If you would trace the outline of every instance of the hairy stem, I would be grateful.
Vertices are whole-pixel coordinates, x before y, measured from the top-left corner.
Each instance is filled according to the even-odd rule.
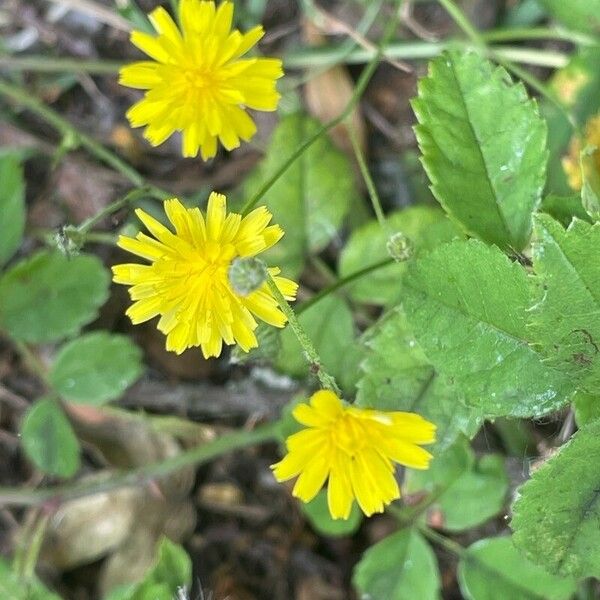
[[[301,325],[294,311],[279,289],[271,276],[267,273],[267,283],[271,292],[278,303],[305,354],[306,359],[312,372],[318,377],[319,381],[324,388],[329,389],[340,395],[340,390],[334,378],[323,369],[321,360],[314,346]]]

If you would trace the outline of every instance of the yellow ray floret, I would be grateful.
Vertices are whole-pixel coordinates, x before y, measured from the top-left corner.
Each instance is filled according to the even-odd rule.
[[[153,146],[159,145],[177,131],[182,132],[182,154],[187,157],[196,157],[199,150],[204,161],[214,156],[219,141],[228,151],[238,147],[241,140],[248,142],[256,132],[256,127],[246,108],[264,111],[276,111],[280,96],[276,89],[276,80],[283,75],[282,64],[278,59],[256,57],[242,58],[265,34],[260,25],[243,34],[237,30],[232,30],[233,2],[224,1],[217,7],[213,1],[193,0],[181,0],[179,4],[179,28],[164,8],[159,7],[148,16],[158,35],[154,36],[135,30],[131,36],[131,42],[152,59],[131,64],[120,70],[120,83],[126,86],[146,90],[144,98],[130,108],[127,115],[132,127],[146,127],[144,134]]]
[[[223,344],[237,344],[245,351],[257,346],[255,317],[277,327],[283,327],[286,321],[266,282],[246,295],[239,294],[231,286],[228,275],[230,265],[237,258],[253,257],[277,243],[284,233],[278,225],[269,225],[272,216],[266,207],[259,207],[244,217],[235,213],[227,213],[225,196],[213,192],[209,197],[206,218],[198,208],[187,209],[176,198],[164,202],[165,213],[173,227],[173,231],[139,208],[136,213],[152,237],[141,232],[134,238],[120,236],[118,243],[120,247],[150,262],[150,264],[122,264],[113,267],[114,281],[128,286],[133,305],[126,311],[133,323],[138,324],[159,316],[158,329],[167,336],[166,348],[179,354],[188,348],[200,346],[205,357],[220,356]],[[295,298],[297,283],[279,276],[277,267],[267,270],[288,301]]]
[[[419,446],[435,442],[435,425],[416,414],[405,412],[388,412],[358,408],[344,404],[333,392],[324,390],[314,393],[309,404],[301,403],[292,410],[294,418],[306,428],[288,437],[286,442],[288,453],[280,462],[272,466],[276,479],[281,482],[297,477],[292,494],[305,502],[312,500],[328,479],[328,507],[333,519],[348,519],[355,498],[364,513],[368,516],[382,511],[391,501],[400,497],[400,490],[394,474],[394,463],[418,469],[427,469],[432,455]]]
[[[598,114],[588,120],[586,124],[583,140],[577,135],[572,138],[569,147],[569,153],[562,160],[562,165],[567,177],[568,183],[571,188],[576,191],[580,191],[583,184],[583,180],[580,156],[582,149],[589,147],[594,147],[600,149],[600,114]],[[600,151],[597,150],[593,155],[593,159],[590,166],[600,173]]]

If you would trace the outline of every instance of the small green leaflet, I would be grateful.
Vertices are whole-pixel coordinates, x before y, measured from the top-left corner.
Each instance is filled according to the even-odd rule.
[[[548,573],[522,556],[514,546],[510,537],[503,537],[483,539],[470,546],[461,557],[458,567],[458,577],[461,590],[466,600],[569,600],[576,591],[576,581],[572,579],[563,579]]]
[[[542,4],[551,14],[556,19],[568,27],[578,30],[591,33],[597,33],[600,29],[600,0],[541,0]]]
[[[412,103],[419,122],[415,130],[423,157],[422,161],[432,184],[432,191],[444,208],[467,232],[501,248],[521,250],[528,242],[531,230],[531,216],[540,203],[544,182],[547,158],[545,121],[540,118],[535,102],[529,99],[522,83],[514,84],[505,70],[494,66],[474,51],[462,52],[445,52],[430,63],[428,77],[419,81],[419,95]]]
[[[99,405],[119,397],[123,391],[137,379],[142,371],[141,350],[126,337],[119,335],[112,335],[106,332],[94,332],[82,336],[63,346],[58,354],[49,374],[50,380],[56,391],[68,400],[80,403]]]
[[[357,385],[358,391],[356,402],[358,406],[387,410],[416,412],[437,425],[436,444],[428,449],[434,453],[440,452],[452,444],[461,433],[471,437],[475,435],[482,421],[476,408],[466,406],[461,392],[457,387],[450,384],[434,370],[416,341],[400,308],[391,311],[364,334],[362,342],[366,349],[361,368],[363,374]]]
[[[535,223],[536,239],[534,246],[534,267],[538,280],[538,297],[530,313],[530,331],[535,342],[539,343],[550,365],[563,371],[578,384],[591,393],[600,393],[600,261],[595,259],[600,248],[600,224],[594,225],[575,219],[567,230],[547,215],[538,215]]]
[[[519,496],[513,508],[513,519],[511,525],[514,532],[514,542],[532,561],[545,567],[549,572],[572,577],[600,577],[600,546],[598,542],[598,524],[600,520],[600,475],[597,467],[600,463],[600,419],[581,428],[565,446],[533,474],[532,478],[521,487]]]
[[[322,136],[293,163],[263,197],[261,202],[267,205],[274,216],[273,221],[283,228],[285,235],[280,242],[265,254],[267,262],[279,266],[285,276],[295,277],[300,274],[307,256],[323,249],[337,233],[357,193],[353,171],[348,158],[335,148],[327,136]],[[268,179],[303,142],[320,128],[319,122],[301,114],[285,117],[277,127],[270,142],[265,159],[244,187],[245,195],[250,196],[264,180]]]
[[[405,529],[386,538],[368,549],[354,569],[353,583],[359,592],[371,600],[435,600],[439,599],[440,578],[434,553],[418,531],[411,529]]]
[[[528,276],[519,263],[513,263],[496,248],[475,240],[452,242],[438,248],[410,265],[404,283],[404,305],[407,317],[417,340],[437,371],[462,388],[468,403],[478,407],[485,416],[537,416],[555,410],[568,402],[575,388],[568,377],[544,364],[541,356],[529,345],[526,316],[531,303]]]
[[[9,260],[20,245],[25,225],[26,214],[25,203],[25,186],[21,162],[16,154],[11,153],[0,156],[0,266]]]
[[[22,442],[26,454],[37,467],[45,473],[67,478],[73,476],[79,467],[79,444],[69,421],[56,401],[50,397],[35,402],[26,414],[21,428]]]

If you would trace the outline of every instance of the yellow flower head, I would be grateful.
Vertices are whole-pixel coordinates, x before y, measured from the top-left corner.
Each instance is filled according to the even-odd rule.
[[[568,184],[573,190],[577,191],[581,190],[583,183],[580,158],[581,151],[588,146],[594,146],[599,150],[594,153],[595,164],[592,164],[600,174],[600,114],[589,119],[585,128],[585,135],[583,140],[583,144],[578,136],[574,136],[571,141],[569,147],[569,154],[562,159],[562,165],[568,180]]]
[[[417,414],[404,412],[386,412],[345,405],[332,391],[318,391],[310,398],[310,404],[298,404],[293,411],[294,418],[307,428],[289,437],[286,442],[288,453],[280,462],[272,466],[276,479],[281,482],[298,476],[292,494],[305,502],[312,500],[328,479],[328,506],[333,519],[345,519],[349,517],[354,498],[367,516],[383,511],[385,506],[401,495],[394,473],[394,462],[417,469],[427,469],[432,455],[418,445],[435,442],[435,426]]]
[[[137,62],[120,69],[120,83],[125,86],[147,90],[143,99],[131,107],[127,114],[132,127],[147,126],[144,134],[153,146],[161,144],[177,130],[183,133],[182,148],[183,156],[196,157],[199,149],[204,161],[216,155],[217,139],[228,151],[238,147],[241,139],[248,142],[256,132],[256,127],[246,108],[267,111],[275,111],[280,97],[274,82],[283,75],[281,60],[268,58],[242,58],[265,34],[260,25],[245,33],[231,29],[234,7],[231,1],[223,1],[217,9],[214,1],[181,0],[179,7],[180,29],[163,7],[156,8],[148,17],[159,36],[155,36],[135,30],[131,36],[132,43],[154,60]]]
[[[282,327],[286,321],[265,281],[246,295],[236,292],[229,280],[229,269],[235,258],[253,257],[274,245],[284,234],[278,225],[268,225],[272,217],[266,207],[259,207],[245,217],[235,213],[226,214],[226,197],[212,192],[209,198],[206,219],[198,208],[187,209],[177,199],[165,200],[164,208],[174,232],[140,209],[135,212],[152,236],[139,232],[135,238],[120,236],[118,243],[120,247],[149,261],[150,265],[126,264],[113,266],[114,282],[132,286],[129,291],[133,304],[126,313],[136,325],[160,315],[157,328],[167,336],[166,348],[179,354],[188,348],[200,346],[205,358],[221,355],[222,343],[237,344],[245,351],[258,345],[254,330],[257,326],[254,316],[276,327]],[[294,300],[297,284],[292,281],[278,276],[279,268],[267,269],[285,298]]]

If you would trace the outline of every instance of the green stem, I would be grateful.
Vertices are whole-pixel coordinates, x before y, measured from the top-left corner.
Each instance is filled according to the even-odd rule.
[[[146,187],[145,187],[132,190],[123,197],[113,202],[100,211],[95,215],[89,218],[79,225],[77,229],[80,233],[87,234],[92,227],[106,217],[117,211],[126,205],[139,199],[153,194],[151,189]]]
[[[453,554],[459,557],[463,556],[465,552],[465,548],[456,542],[432,529],[424,525],[419,525],[420,532],[431,541]]]
[[[256,444],[278,439],[279,422],[275,422],[250,431],[238,431],[227,434],[203,445],[183,452],[171,458],[117,474],[102,480],[88,480],[40,489],[0,488],[0,506],[16,505],[23,506],[32,506],[48,503],[60,503],[70,500],[126,487],[140,486],[186,467],[200,465],[228,452]]]
[[[346,119],[353,111],[363,94],[383,55],[385,48],[397,26],[398,12],[396,9],[394,17],[389,19],[377,50],[359,78],[352,95],[342,112],[336,117],[324,124],[311,136],[301,144],[275,172],[253,195],[242,208],[242,214],[246,215],[261,199],[264,195],[300,156],[328,131]],[[401,4],[397,1],[396,5]]]
[[[358,163],[361,174],[366,185],[374,212],[381,227],[385,230],[386,224],[386,220],[375,184],[370,174],[358,140],[354,130],[352,126],[348,127],[350,140],[353,148],[354,153]]]
[[[60,115],[24,89],[8,82],[0,79],[0,94],[7,96],[20,105],[37,114],[51,125],[64,136],[71,136],[92,154],[105,163],[112,167],[130,181],[134,186],[139,187],[145,186],[155,197],[167,198],[171,195],[154,185],[147,183],[141,174],[115,154],[97,142],[91,137],[81,132]]]
[[[338,395],[342,395],[334,378],[324,370],[319,356],[314,346],[301,325],[294,311],[277,286],[271,275],[267,273],[267,283],[270,290],[287,319],[289,325],[296,336],[300,345],[304,352],[311,371],[315,373],[323,387],[331,390]]]
[[[10,338],[15,348],[23,361],[30,371],[38,377],[48,388],[52,387],[49,381],[47,370],[41,361],[29,347],[23,342]]]
[[[358,279],[368,274],[395,263],[394,259],[390,257],[366,267],[337,280],[337,281],[325,288],[308,300],[299,306],[296,310],[296,314],[299,315],[324,298],[332,293]]]
[[[103,60],[81,60],[77,59],[40,56],[36,55],[24,56],[0,55],[0,68],[18,72],[21,71],[27,71],[47,73],[77,73],[94,75],[111,74],[116,74],[126,63]]]
[[[451,0],[437,0],[446,10],[457,25],[467,36],[471,40],[475,46],[482,48],[486,47],[486,43],[484,39],[477,29],[471,24],[469,20],[460,8]]]
[[[29,579],[34,575],[37,562],[50,516],[37,509],[27,517],[24,525],[21,529],[20,539],[15,550],[12,566],[13,570],[20,578]]]

